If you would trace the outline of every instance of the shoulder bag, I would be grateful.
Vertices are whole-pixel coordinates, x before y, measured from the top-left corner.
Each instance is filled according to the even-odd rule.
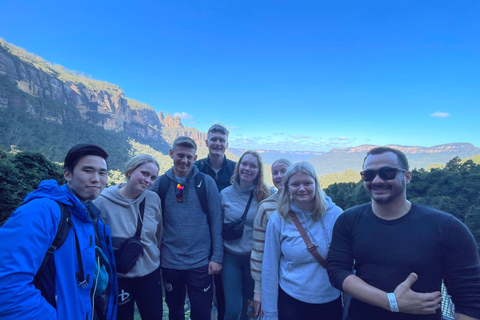
[[[243,234],[244,223],[251,203],[253,198],[253,190],[250,195],[249,199],[244,212],[241,218],[232,222],[227,223],[223,223],[222,231],[222,235],[223,239],[229,241],[239,239]]]
[[[130,238],[123,242],[120,248],[114,251],[116,263],[116,268],[117,272],[124,274],[128,273],[133,267],[140,256],[143,252],[143,247],[140,240],[142,227],[143,227],[143,220],[145,205],[145,197],[139,206],[140,210],[137,222],[137,229],[134,237]]]

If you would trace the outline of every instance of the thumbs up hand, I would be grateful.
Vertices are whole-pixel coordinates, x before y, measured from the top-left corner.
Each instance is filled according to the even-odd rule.
[[[416,292],[411,289],[411,286],[417,281],[418,277],[416,273],[410,273],[406,280],[399,284],[394,291],[398,306],[400,312],[414,314],[434,314],[441,306],[441,300],[442,302],[441,292],[437,291],[428,293],[422,293]]]

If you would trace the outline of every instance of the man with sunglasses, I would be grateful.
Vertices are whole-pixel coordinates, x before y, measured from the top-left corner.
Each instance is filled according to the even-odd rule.
[[[406,196],[406,185],[410,182],[412,177],[405,154],[398,150],[386,147],[379,147],[370,150],[365,158],[361,174],[365,189],[371,198],[372,202],[348,209],[339,217],[335,225],[328,258],[328,271],[331,283],[353,297],[350,307],[348,319],[352,320],[401,319],[442,319],[441,306],[441,286],[443,280],[455,306],[455,320],[480,319],[480,265],[477,246],[471,233],[463,224],[452,215],[426,206],[410,202]]]
[[[237,163],[226,158],[225,152],[228,147],[228,138],[229,132],[225,126],[217,123],[210,127],[207,132],[207,139],[205,142],[209,150],[208,156],[195,162],[195,164],[201,172],[211,176],[215,181],[219,192],[231,185],[230,181]],[[220,274],[214,275],[215,289],[216,305],[218,313],[216,318],[219,320],[223,320],[225,313],[225,300],[222,281]]]
[[[169,309],[169,320],[185,320],[184,308],[186,294],[188,291],[191,307],[191,320],[210,320],[213,296],[213,274],[217,274],[221,271],[223,258],[222,218],[219,193],[213,179],[209,176],[199,172],[198,168],[193,165],[196,159],[197,144],[191,138],[182,136],[175,139],[169,154],[173,161],[173,167],[156,180],[152,188],[162,198],[159,186],[167,177],[168,184],[163,203],[163,235],[161,249],[161,263],[166,302]],[[198,189],[204,183],[206,199],[200,199]],[[208,212],[204,212],[202,203],[207,203]],[[196,176],[200,174],[201,180]]]

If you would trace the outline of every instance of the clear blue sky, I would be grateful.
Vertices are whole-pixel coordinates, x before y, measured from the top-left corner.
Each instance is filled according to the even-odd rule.
[[[49,61],[118,85],[128,97],[148,104],[158,111],[181,115],[184,124],[205,131],[214,122],[220,121],[231,128],[230,147],[323,151],[366,144],[393,144],[427,146],[456,142],[469,142],[480,147],[480,4],[479,0],[463,1],[357,1],[181,1],[49,1],[1,0],[0,5],[0,37]]]

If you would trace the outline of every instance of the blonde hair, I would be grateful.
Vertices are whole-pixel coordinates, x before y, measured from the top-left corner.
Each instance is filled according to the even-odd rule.
[[[285,158],[280,158],[276,160],[272,163],[271,167],[272,167],[277,163],[282,163],[286,165],[288,167],[290,167],[292,164],[293,163],[289,160]]]
[[[255,186],[253,192],[255,199],[259,202],[267,198],[270,194],[270,190],[264,180],[265,177],[264,172],[264,168],[263,161],[261,156],[258,152],[251,150],[244,152],[238,161],[231,179],[232,184],[235,180],[238,184],[240,182],[239,173],[239,167],[245,155],[249,154],[253,156],[257,159],[259,169],[259,173],[254,182]]]
[[[312,218],[316,221],[320,219],[326,212],[326,203],[323,192],[321,189],[320,184],[314,169],[312,165],[306,161],[302,161],[292,164],[287,170],[285,174],[284,181],[284,187],[280,193],[277,210],[279,215],[286,221],[291,221],[289,214],[289,212],[294,201],[289,193],[288,186],[290,178],[295,174],[299,172],[303,172],[307,174],[314,179],[315,183],[314,202],[314,206],[312,212]]]
[[[152,156],[147,154],[141,154],[136,156],[135,156],[128,161],[126,165],[124,173],[128,180],[131,173],[137,168],[142,165],[146,163],[152,162],[153,163],[159,168],[159,164],[157,160]]]

